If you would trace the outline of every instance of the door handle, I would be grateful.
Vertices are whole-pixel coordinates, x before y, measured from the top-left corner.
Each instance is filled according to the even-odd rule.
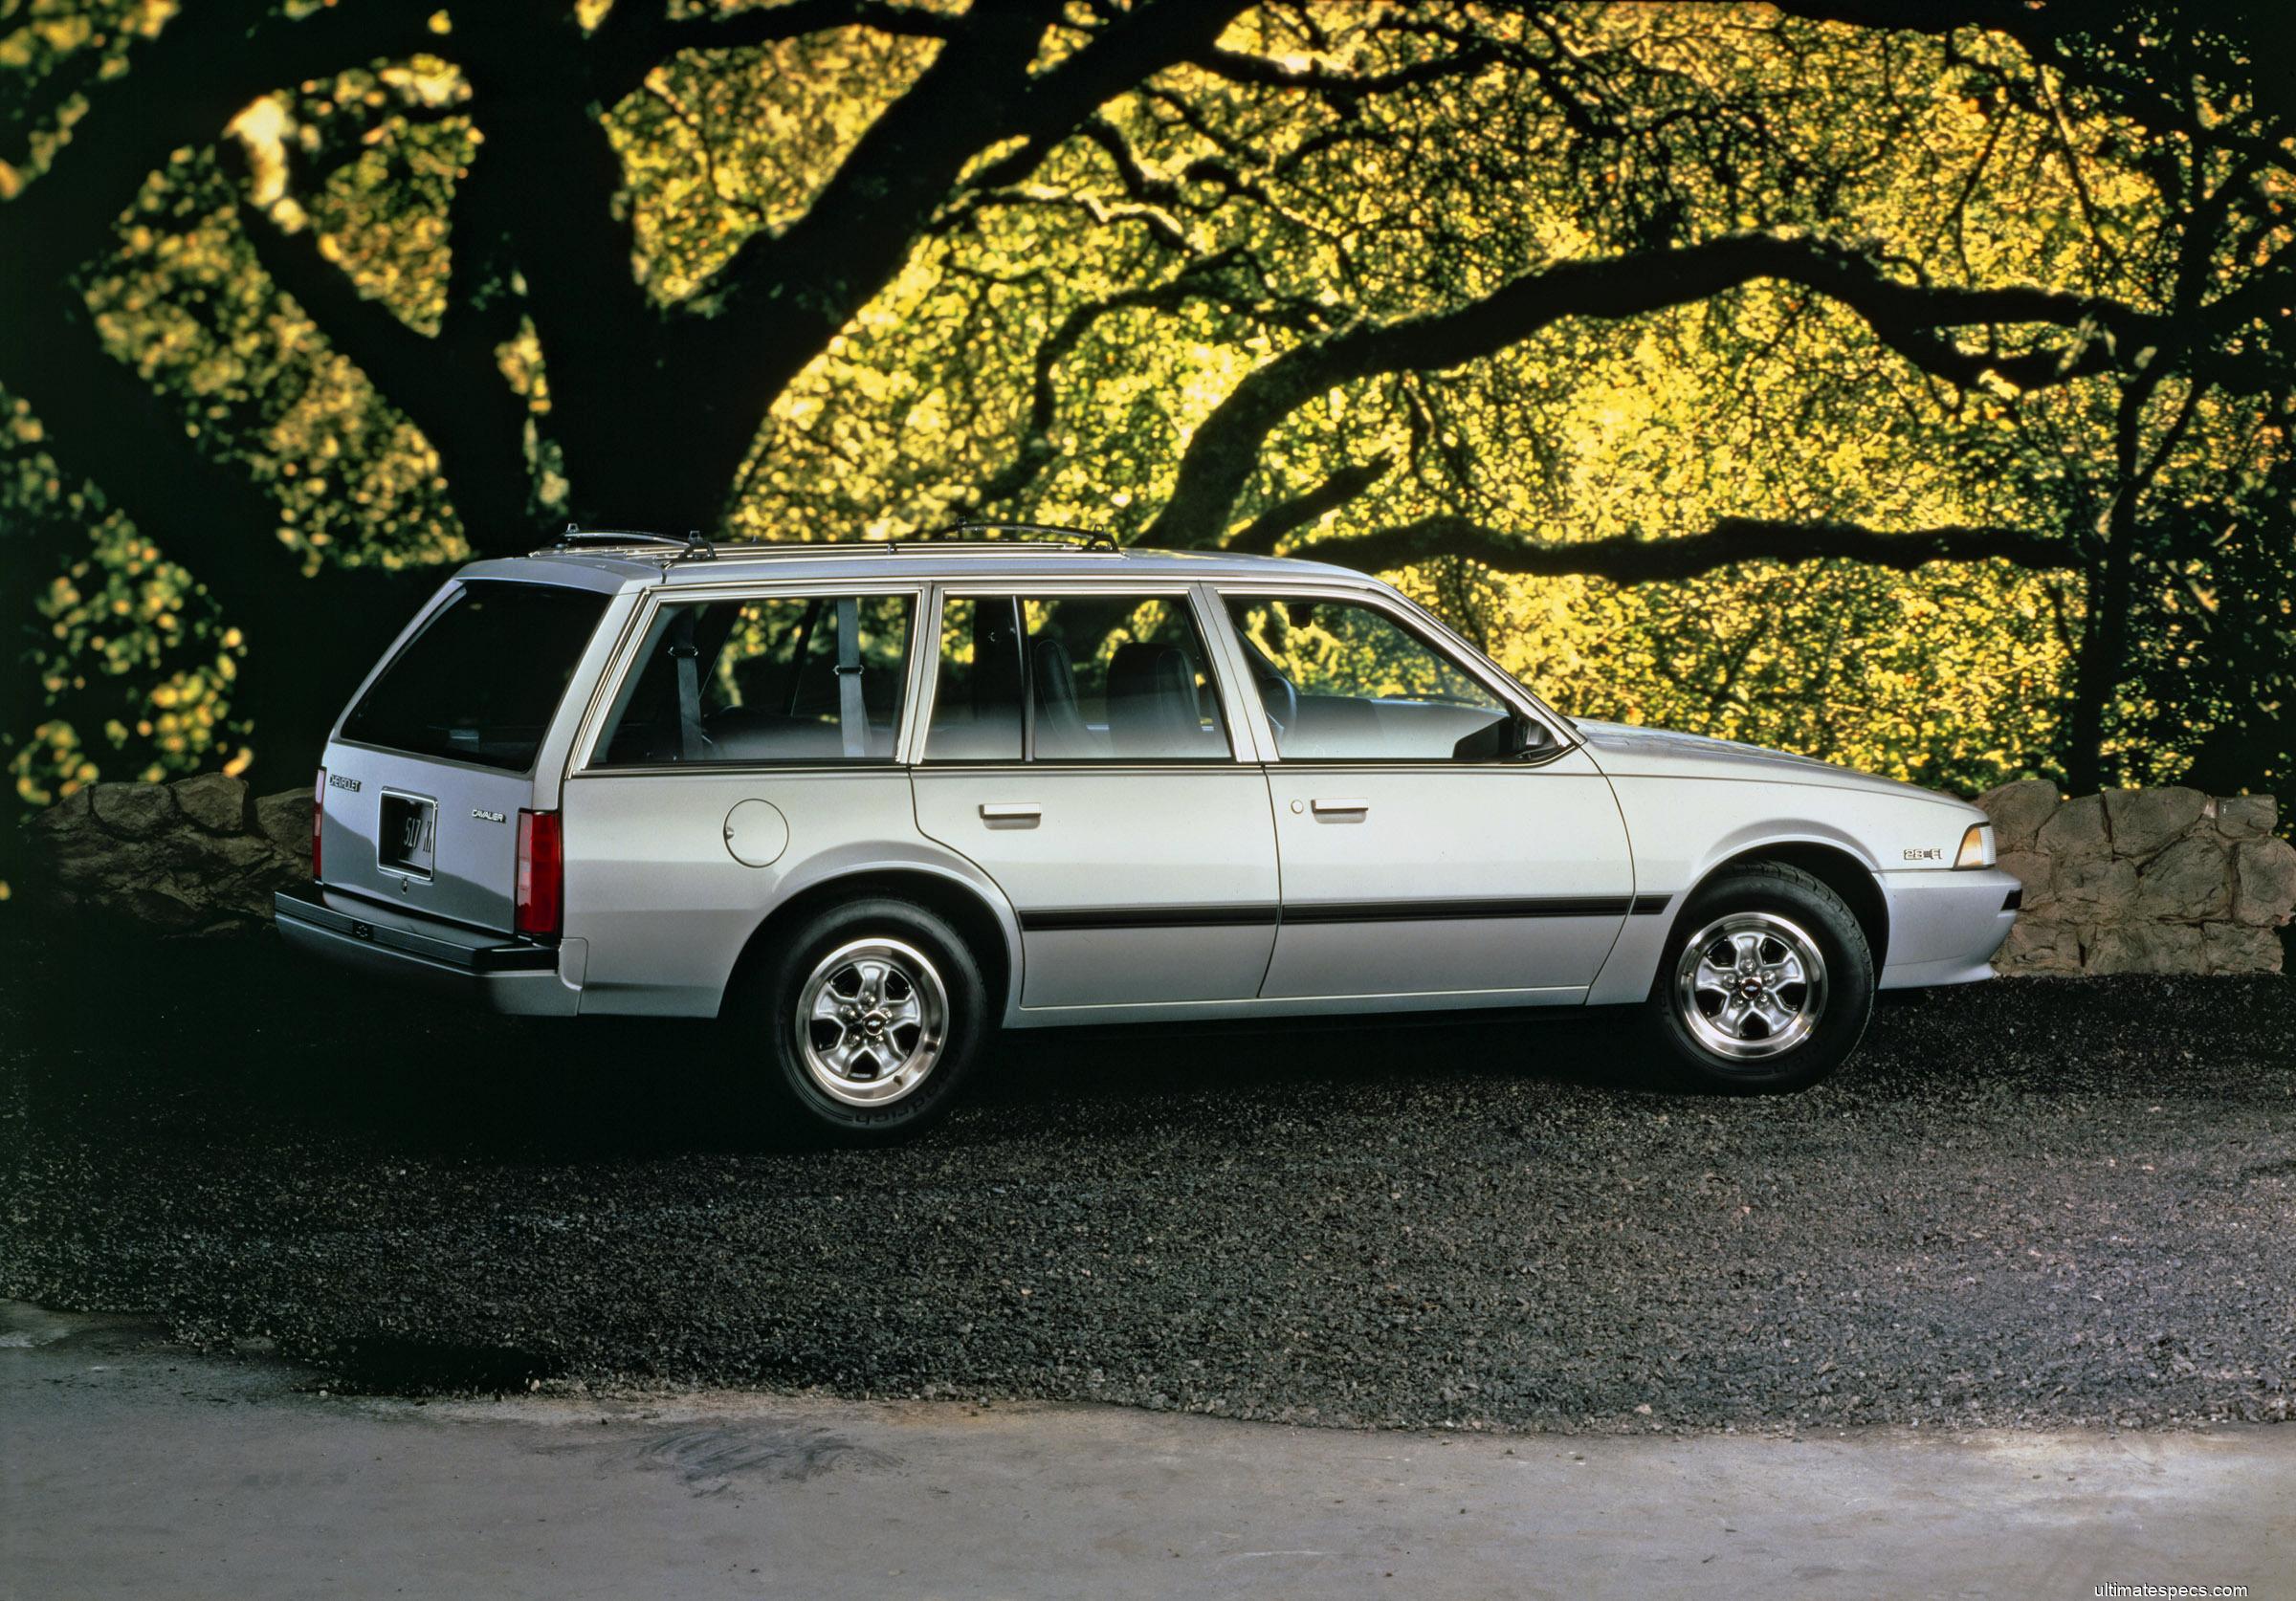
[[[1314,799],[1311,802],[1314,813],[1318,816],[1336,815],[1367,815],[1369,808],[1369,800],[1358,799]]]
[[[1005,823],[1034,824],[1041,820],[1041,804],[1034,802],[981,803],[979,810],[981,818],[989,824]]]

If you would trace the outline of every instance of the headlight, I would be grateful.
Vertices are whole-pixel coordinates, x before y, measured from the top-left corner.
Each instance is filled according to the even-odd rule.
[[[1993,829],[1990,823],[1976,823],[1969,826],[1962,837],[1954,864],[1955,869],[1992,867],[1996,863],[1996,846]]]

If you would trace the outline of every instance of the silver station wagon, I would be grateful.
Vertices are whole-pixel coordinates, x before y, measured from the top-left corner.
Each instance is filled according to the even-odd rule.
[[[466,565],[408,625],[333,730],[316,789],[312,887],[278,896],[278,927],[291,942],[379,975],[465,992],[508,1014],[725,1018],[759,1058],[760,1078],[829,1130],[863,1138],[911,1131],[947,1108],[996,1027],[1464,1009],[1620,1005],[1663,1060],[1717,1087],[1796,1089],[1826,1074],[1856,1045],[1878,990],[1981,979],[2020,904],[1982,813],[1963,801],[1794,756],[1679,734],[1570,719],[1545,705],[1435,617],[1373,578],[1303,560],[1120,549],[1103,537],[996,524],[905,541],[724,546],[642,535],[577,535],[531,557]]]

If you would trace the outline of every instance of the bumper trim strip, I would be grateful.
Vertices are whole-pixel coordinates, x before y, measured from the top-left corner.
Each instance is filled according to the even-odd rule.
[[[558,954],[552,948],[522,941],[476,945],[431,934],[407,925],[408,913],[380,913],[373,918],[362,918],[327,903],[323,891],[317,886],[299,885],[274,892],[274,915],[282,923],[294,923],[474,975],[529,972],[555,972]]]

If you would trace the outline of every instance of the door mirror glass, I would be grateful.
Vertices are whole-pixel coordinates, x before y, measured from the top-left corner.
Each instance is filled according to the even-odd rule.
[[[1543,732],[1528,719],[1510,713],[1461,737],[1452,748],[1453,759],[1465,761],[1485,761],[1501,760],[1520,756],[1537,747],[1543,739]]]

